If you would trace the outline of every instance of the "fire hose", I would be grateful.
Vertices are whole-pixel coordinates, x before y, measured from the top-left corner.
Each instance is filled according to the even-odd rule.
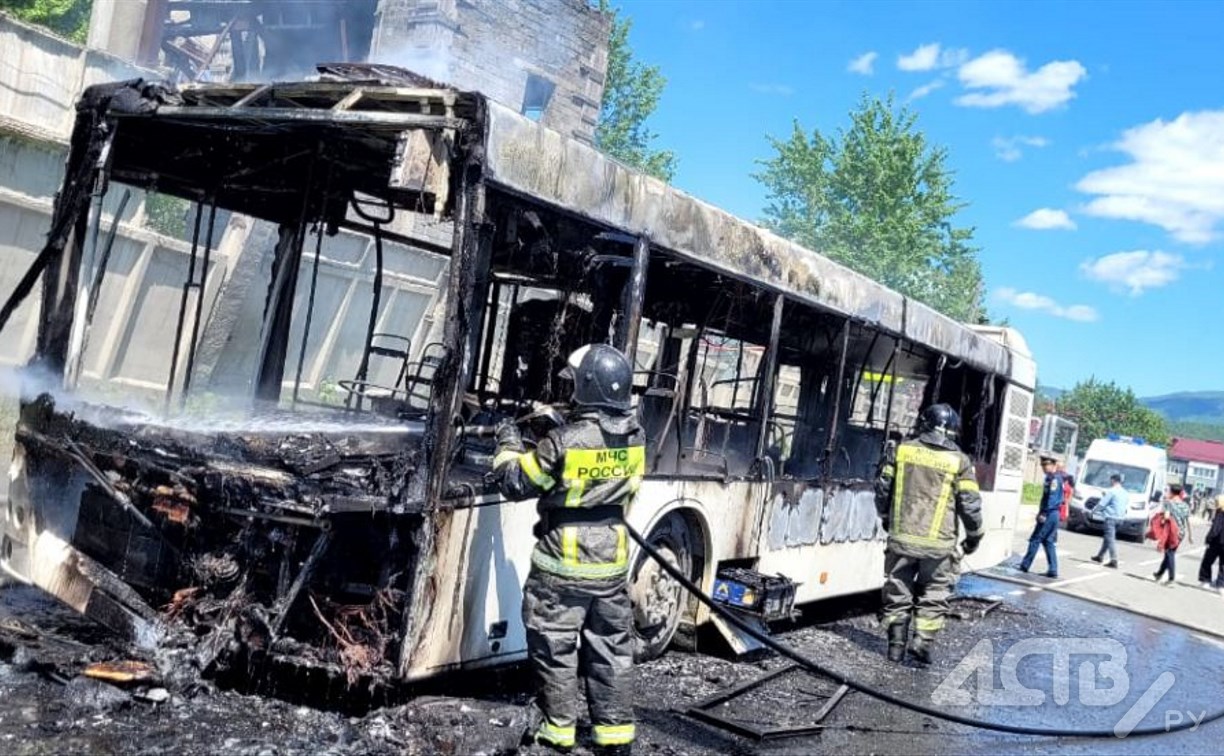
[[[633,527],[625,522],[626,531],[639,547],[688,593],[713,612],[761,644],[805,669],[832,679],[842,685],[876,699],[932,718],[979,729],[1013,734],[1059,738],[1074,738],[1093,739],[1152,736],[1189,730],[1224,718],[1224,708],[1196,720],[1192,718],[1174,725],[1143,727],[1120,733],[1114,729],[1066,729],[1007,724],[963,716],[914,702],[854,679],[828,668],[745,622],[730,609],[715,602],[697,585],[666,559]],[[493,435],[497,429],[493,426],[469,426],[465,431],[474,435]],[[539,409],[529,417],[546,413]],[[519,418],[517,425],[529,418]]]
[[[638,546],[691,595],[713,612],[749,636],[780,655],[813,672],[830,678],[847,687],[876,699],[929,717],[975,728],[1013,734],[1050,737],[1111,738],[1167,734],[1195,728],[1224,718],[1224,708],[1198,720],[1190,719],[1171,726],[1138,728],[1122,733],[1112,729],[1062,729],[997,723],[959,715],[914,702],[849,677],[826,667],[744,622],[734,611],[715,602],[684,574],[658,552],[640,533],[626,523],[626,529]]]

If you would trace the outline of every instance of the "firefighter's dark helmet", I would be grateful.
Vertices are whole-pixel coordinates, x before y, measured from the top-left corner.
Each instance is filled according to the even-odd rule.
[[[939,403],[928,407],[921,413],[919,423],[919,432],[942,431],[946,436],[955,437],[961,431],[961,420],[959,415],[949,404]]]
[[[570,355],[562,375],[573,382],[572,402],[581,407],[595,407],[621,411],[631,410],[632,370],[626,357],[618,350],[606,344],[592,344],[581,347]]]

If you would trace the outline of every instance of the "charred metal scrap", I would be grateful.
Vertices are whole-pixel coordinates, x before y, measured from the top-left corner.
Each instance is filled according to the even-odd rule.
[[[81,582],[81,611],[142,641],[156,640],[174,625],[201,638],[200,665],[207,672],[224,652],[289,654],[345,669],[347,675],[392,675],[402,582],[391,566],[406,564],[411,538],[393,520],[419,518],[419,508],[402,502],[403,487],[414,467],[420,427],[366,432],[300,435],[256,430],[230,433],[201,433],[149,424],[151,419],[100,408],[78,407],[75,414],[57,410],[48,394],[25,406],[18,432],[26,480],[41,490],[27,492],[41,501],[43,516],[76,514],[72,547],[80,553],[58,565],[48,563],[44,554],[31,554],[35,569],[57,569],[60,580]]]
[[[208,430],[44,394],[24,401],[17,433],[16,480],[2,555],[7,570],[146,647],[177,631],[197,638],[201,670],[263,656],[326,667],[348,678],[395,676],[401,663],[405,600],[422,532],[423,451],[436,444],[437,431],[405,415],[405,401],[382,401],[383,415],[332,410],[315,432],[273,410],[249,416],[242,427]],[[83,350],[77,305],[85,279],[91,198],[98,204],[110,180],[172,194],[250,215],[281,224],[273,270],[298,268],[307,219],[323,230],[353,225],[383,240],[382,219],[346,209],[363,192],[372,202],[440,215],[450,214],[450,156],[455,140],[479,106],[419,77],[393,69],[348,65],[320,67],[321,81],[282,87],[255,86],[176,91],[139,81],[90,87],[80,100],[63,189],[57,197],[48,242],[0,311],[0,326],[43,279],[43,310],[33,367],[74,381],[73,361]],[[257,399],[276,399],[284,370],[292,287],[269,290]],[[183,394],[188,390],[196,337],[193,331]],[[174,357],[183,339],[181,315]],[[199,240],[198,213],[192,263]]]

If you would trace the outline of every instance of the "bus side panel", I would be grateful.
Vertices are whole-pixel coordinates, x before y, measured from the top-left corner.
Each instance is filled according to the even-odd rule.
[[[982,491],[983,522],[987,532],[977,552],[965,558],[968,563],[962,566],[964,571],[974,571],[999,564],[1013,554],[1014,530],[1027,524],[1017,522],[1020,512],[1020,492],[1016,490]]]
[[[761,555],[758,571],[771,575],[780,573],[799,583],[796,593],[796,603],[807,603],[840,596],[876,590],[882,586],[884,571],[884,541],[866,541],[809,545],[765,552]]]
[[[648,535],[652,526],[670,512],[680,509],[692,510],[706,526],[701,536],[704,541],[704,568],[700,583],[704,592],[710,594],[719,563],[733,559],[752,559],[760,553],[766,499],[770,493],[770,485],[764,482],[699,480],[695,481],[659,481],[649,496],[641,496],[631,509],[629,521],[642,535]],[[693,620],[699,625],[709,621],[709,608],[699,604]]]
[[[434,514],[433,521],[438,533],[436,561],[432,569],[432,597],[413,610],[425,613],[425,625],[408,667],[406,679],[423,679],[452,669],[496,666],[526,657],[525,631],[521,617],[523,586],[530,568],[535,539],[532,532],[537,517],[535,500],[515,502],[503,501]],[[707,590],[712,583],[714,566],[719,560],[754,556],[761,505],[767,484],[744,482],[647,480],[629,511],[629,522],[644,535],[667,513],[680,509],[691,509],[702,526],[696,536],[702,540],[706,566],[700,582]]]
[[[514,502],[497,502],[437,513],[432,518],[438,534],[436,560],[431,569],[433,596],[412,609],[425,613],[425,624],[406,671],[406,679],[423,679],[463,665],[494,666],[526,657],[525,631],[521,618],[523,587],[530,565],[530,557],[535,541],[532,530],[537,518],[534,500]]]
[[[799,583],[795,599],[801,603],[877,589],[882,583],[884,546],[886,535],[876,511],[874,490],[869,487],[836,487],[831,497],[815,485],[806,489],[802,483],[785,482],[786,491],[778,490],[768,504],[757,570],[766,574],[782,574]]]

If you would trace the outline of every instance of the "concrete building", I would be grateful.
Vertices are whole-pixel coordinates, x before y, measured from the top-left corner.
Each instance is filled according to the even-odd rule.
[[[610,18],[592,7],[586,0],[381,0],[370,60],[401,66],[464,89],[476,89],[559,132],[588,142],[592,140],[601,104],[606,74]]]
[[[1191,439],[1175,439],[1169,451],[1169,467],[1170,479],[1198,489],[1210,489],[1214,492],[1224,491],[1224,443]]]
[[[171,70],[178,80],[285,80],[312,75],[317,62],[368,62],[400,66],[460,89],[476,90],[545,124],[554,130],[589,143],[593,138],[603,95],[611,18],[582,0],[244,0],[94,0],[89,45],[127,60]]]

